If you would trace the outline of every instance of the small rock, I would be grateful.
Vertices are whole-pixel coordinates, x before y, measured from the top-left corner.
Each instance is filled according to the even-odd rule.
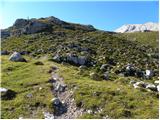
[[[59,79],[59,75],[54,73],[52,76],[53,80],[58,80]]]
[[[50,68],[54,71],[58,69],[58,67],[54,66],[53,66]]]
[[[159,93],[160,90],[160,86],[158,84],[157,89]]]
[[[107,64],[103,64],[100,68],[100,70],[105,71],[109,68],[109,65]]]
[[[155,84],[159,84],[159,80],[158,80],[154,82]]]
[[[21,55],[20,53],[16,52],[15,52],[10,56],[9,60],[11,61],[18,62],[27,62]]]
[[[9,90],[5,88],[0,88],[0,92],[7,92]]]
[[[91,79],[96,80],[100,80],[100,78],[98,74],[93,72],[93,73],[90,74]]]
[[[39,90],[42,90],[42,87],[39,87]]]
[[[16,95],[17,93],[15,91],[8,89],[4,88],[0,88],[0,94],[1,92],[0,96],[1,94],[1,100],[9,100],[13,99]]]
[[[9,52],[5,50],[6,51],[1,51],[1,55],[9,55]]]
[[[39,61],[38,61],[33,64],[37,65],[44,65],[43,62]]]
[[[141,87],[146,88],[147,84],[142,81],[138,82],[137,81],[134,85],[133,83],[134,88],[138,88]]]
[[[29,98],[30,98],[34,96],[30,93],[25,96]]]
[[[67,86],[63,84],[63,85],[59,83],[54,84],[55,87],[54,90],[58,92],[59,91],[60,92],[64,92],[66,87]]]
[[[61,62],[61,58],[59,54],[56,54],[53,58],[53,60],[57,62]]]
[[[148,89],[152,90],[153,91],[157,91],[157,87],[156,86],[152,84],[149,84],[145,87]]]
[[[110,73],[106,72],[103,74],[103,78],[106,80],[110,79],[109,78],[109,74]]]
[[[45,119],[55,119],[54,115],[48,112],[43,112]]]
[[[136,71],[134,67],[132,66],[134,65],[128,64],[126,67],[125,74],[123,75],[128,76],[134,76]]]
[[[150,70],[146,70],[146,75],[145,73],[146,79],[150,79],[153,75],[153,72]]]
[[[25,119],[23,117],[19,117],[19,119]]]
[[[79,70],[83,70],[87,68],[86,66],[82,65],[80,67],[79,65]]]
[[[87,110],[87,113],[90,114],[92,113],[92,110]]]
[[[54,98],[51,100],[54,105],[59,105],[61,103],[59,99],[60,98]]]
[[[135,80],[131,80],[130,83],[131,84],[135,84],[137,82]]]

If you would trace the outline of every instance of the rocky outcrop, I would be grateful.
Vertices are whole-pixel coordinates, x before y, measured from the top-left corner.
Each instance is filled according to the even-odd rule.
[[[29,20],[23,19],[17,19],[13,25],[13,28],[17,29],[22,28],[28,24],[29,22]]]
[[[86,65],[89,61],[89,59],[85,56],[79,56],[72,54],[68,54],[67,57],[67,61],[74,64],[79,65]]]
[[[11,36],[15,36],[23,34],[31,34],[47,30],[49,30],[50,26],[49,28],[48,24],[37,20],[32,20],[18,19],[19,20],[15,20],[17,21],[15,22],[11,31]]]
[[[9,60],[11,61],[18,62],[27,62],[21,55],[20,53],[16,52],[15,52],[10,56]]]
[[[1,38],[3,39],[4,37],[4,39],[10,36],[10,31],[6,29],[2,30],[1,31]]]
[[[63,55],[57,54],[54,56],[53,55],[53,60],[57,62],[66,62],[71,64],[80,66],[83,65],[90,66],[91,64],[91,59],[89,57],[85,56],[80,56],[82,55],[79,56],[75,54],[68,53],[67,55]]]
[[[13,26],[10,27],[4,30],[2,30],[1,36],[3,37],[1,38],[6,38],[10,36],[19,36],[23,34],[32,34],[40,32],[52,32],[53,29],[57,27],[65,29],[76,30],[80,29],[86,31],[95,31],[96,29],[91,25],[85,25],[69,23],[61,20],[55,17],[52,16],[50,17],[35,19],[36,18],[28,19],[17,19],[13,25]]]

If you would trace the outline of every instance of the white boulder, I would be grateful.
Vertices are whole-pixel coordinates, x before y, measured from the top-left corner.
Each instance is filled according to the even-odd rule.
[[[15,52],[10,56],[9,60],[11,61],[18,62],[26,62],[26,61],[22,56],[20,53],[16,52]]]

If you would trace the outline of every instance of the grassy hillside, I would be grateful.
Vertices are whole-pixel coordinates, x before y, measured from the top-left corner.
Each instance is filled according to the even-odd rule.
[[[51,64],[50,64],[46,61],[42,61],[46,64],[42,66],[37,66],[33,63],[37,61],[28,57],[27,56],[28,63],[16,62],[11,62],[8,60],[8,56],[4,56],[0,59],[2,59],[2,76],[1,87],[2,87],[13,90],[17,93],[15,98],[10,100],[2,100],[1,105],[1,117],[4,118],[12,119],[14,118],[18,119],[19,117],[30,118],[42,118],[42,112],[51,110],[50,107],[50,101],[53,97],[50,91],[50,83],[47,83],[48,80],[51,74],[47,74],[47,72]],[[30,93],[32,97],[27,98],[27,95],[30,95]],[[42,88],[40,91],[40,87]]]
[[[82,107],[88,110],[96,111],[97,108],[101,109],[101,112],[85,114],[79,118],[102,118],[108,116],[111,118],[153,118],[158,119],[158,98],[156,93],[151,91],[147,91],[142,89],[134,89],[133,86],[129,85],[129,81],[132,79],[139,80],[134,78],[128,77],[112,78],[108,81],[100,80],[102,81],[95,81],[89,78],[88,74],[92,71],[87,69],[82,72],[80,72],[78,68],[67,64],[59,64],[49,61],[45,59],[39,59],[37,61],[42,61],[45,65],[37,66],[33,63],[37,60],[26,56],[28,63],[12,62],[8,61],[8,56],[2,56],[2,87],[14,90],[17,93],[15,98],[11,100],[2,100],[2,118],[17,118],[21,117],[28,118],[43,118],[42,111],[54,111],[50,106],[50,101],[53,96],[50,89],[50,83],[47,82],[50,76],[47,72],[52,65],[57,66],[59,69],[58,73],[64,77],[65,82],[74,93],[74,97],[76,101],[77,106]],[[33,94],[31,98],[26,97],[29,93]],[[43,89],[39,89],[40,86]]]
[[[158,79],[159,73],[159,65],[158,32],[130,33],[118,34],[96,30],[92,26],[88,26],[77,24],[68,23],[52,18],[51,22],[49,18],[42,18],[40,19],[36,19],[34,22],[30,21],[25,26],[20,21],[16,26],[15,24],[10,28],[11,33],[16,32],[9,37],[2,39],[1,46],[1,50],[7,51],[11,54],[15,51],[22,53],[20,54],[26,53],[25,56],[28,62],[27,63],[13,62],[8,61],[8,56],[2,56],[2,87],[13,90],[16,94],[15,98],[8,100],[2,100],[2,118],[17,118],[21,117],[28,118],[43,118],[43,112],[48,111],[53,113],[53,107],[51,107],[51,100],[53,97],[51,90],[51,83],[47,83],[51,76],[48,72],[51,66],[57,66],[59,75],[63,77],[69,91],[65,92],[68,93],[73,91],[74,95],[73,94],[77,107],[82,107],[87,112],[78,118],[117,118],[153,118],[158,119],[158,96],[157,87],[155,91],[149,90],[142,86],[136,90],[130,82],[134,80],[152,84]],[[27,31],[31,29],[36,30],[32,25],[39,21],[50,26],[44,30],[38,27],[40,31]],[[97,81],[91,79],[90,73],[94,73],[96,76]],[[42,61],[45,65],[35,65],[35,61]],[[146,71],[147,69],[151,74],[147,76]],[[59,57],[57,61],[54,59],[57,55]],[[75,64],[79,60],[82,64]],[[104,74],[110,77],[105,79]],[[82,69],[79,68],[80,65],[86,65],[81,67]],[[26,32],[23,32],[25,27]],[[72,60],[67,59],[72,57]]]
[[[159,43],[159,32],[137,32],[133,33],[125,33],[119,34],[116,36],[120,36],[125,39],[133,41],[137,41],[143,44],[150,45],[154,47],[158,47]]]
[[[126,40],[120,36],[118,37],[109,33],[97,31],[91,32],[73,31],[71,30],[61,30],[61,32],[53,32],[52,34],[48,33],[41,33],[29,35],[24,35],[17,37],[9,37],[9,38],[2,41],[2,50],[15,51],[27,51],[31,52],[30,56],[40,56],[46,54],[53,56],[58,52],[63,56],[64,56],[68,53],[74,53],[78,55],[85,55],[90,56],[93,60],[97,62],[97,67],[101,65],[102,64],[108,63],[111,59],[122,67],[128,63],[133,64],[138,68],[143,69],[152,69],[156,71],[158,71],[158,65],[157,67],[158,61],[158,48],[153,47],[145,44],[140,44],[139,42],[135,41]],[[68,46],[74,45],[89,49],[91,51],[80,51],[76,49],[78,48],[72,48]],[[63,35],[57,35],[61,33],[65,34]],[[146,66],[147,63],[147,68]]]

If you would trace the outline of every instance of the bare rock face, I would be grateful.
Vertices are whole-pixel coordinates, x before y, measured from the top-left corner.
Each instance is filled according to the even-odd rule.
[[[15,52],[10,56],[9,60],[11,61],[18,62],[26,62],[26,60],[22,57],[20,53],[16,52]]]
[[[23,32],[27,34],[31,34],[43,31],[44,30],[48,29],[48,24],[42,22],[36,21],[30,21],[28,25],[27,23],[27,25],[23,30]]]
[[[6,38],[10,36],[10,31],[6,29],[2,29],[4,30],[1,30],[1,38]]]
[[[21,28],[25,26],[29,23],[29,21],[25,19],[17,19],[13,25],[14,28]]]
[[[11,31],[11,35],[14,36],[20,35],[23,34],[31,34],[43,31],[44,30],[48,29],[48,24],[41,22],[37,20],[31,20],[20,19],[16,20],[16,21],[13,26],[13,30]]]
[[[79,56],[71,54],[68,54],[67,57],[67,61],[77,65],[86,65],[88,61],[89,61],[87,57],[83,56]]]

